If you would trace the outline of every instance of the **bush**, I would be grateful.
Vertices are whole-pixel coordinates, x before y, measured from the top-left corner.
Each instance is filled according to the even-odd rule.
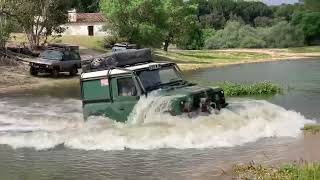
[[[292,23],[302,29],[305,35],[306,41],[308,44],[312,44],[314,40],[315,41],[320,40],[320,16],[320,12],[311,12],[308,11],[304,12],[298,12],[294,13],[292,20]]]
[[[206,41],[212,37],[216,34],[216,30],[212,28],[205,28],[207,29],[202,29],[202,34],[204,41]]]
[[[281,92],[281,88],[277,85],[270,82],[261,82],[249,85],[240,84],[229,82],[225,82],[217,85],[224,89],[226,96],[241,96],[260,95],[274,95],[280,92]]]
[[[282,48],[289,47],[304,46],[304,34],[302,30],[296,26],[292,25],[285,21],[280,22],[271,27],[262,28],[264,27],[255,28],[249,25],[245,25],[240,23],[236,21],[229,21],[224,29],[217,31],[215,35],[207,40],[205,43],[205,47],[209,49],[234,48],[263,48],[267,47],[274,48]]]
[[[214,36],[208,39],[205,43],[205,47],[209,49],[233,48],[260,48],[265,47],[265,43],[256,29],[248,25],[244,25],[236,21],[229,21],[226,26],[223,30],[219,30]]]
[[[302,30],[296,26],[294,26],[285,21],[283,21],[271,27],[263,29],[260,30],[261,35],[264,39],[267,45],[267,47],[274,48],[279,48],[296,47],[303,46],[304,44],[304,34]]]

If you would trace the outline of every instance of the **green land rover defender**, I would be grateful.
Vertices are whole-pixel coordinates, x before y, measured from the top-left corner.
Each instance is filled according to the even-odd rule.
[[[90,116],[104,116],[120,122],[126,122],[134,107],[142,96],[147,96],[153,91],[159,91],[159,96],[172,96],[169,113],[175,116],[185,113],[200,112],[210,112],[215,109],[218,110],[227,106],[224,95],[224,91],[220,88],[214,88],[202,87],[195,84],[187,82],[183,77],[178,67],[175,63],[163,62],[153,62],[152,54],[150,49],[141,49],[139,50],[132,50],[124,51],[108,54],[85,61],[82,65],[83,72],[80,79],[84,118],[86,119]]]

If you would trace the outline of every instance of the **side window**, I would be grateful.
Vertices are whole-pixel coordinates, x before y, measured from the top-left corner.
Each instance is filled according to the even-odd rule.
[[[118,92],[118,96],[136,96],[137,94],[137,90],[134,83],[133,79],[130,77],[126,78],[121,78],[117,80]]]
[[[71,60],[80,60],[81,59],[78,53],[77,53],[73,51],[69,52],[71,53]]]
[[[66,61],[70,60],[70,52],[69,51],[65,51],[63,56],[63,60]]]

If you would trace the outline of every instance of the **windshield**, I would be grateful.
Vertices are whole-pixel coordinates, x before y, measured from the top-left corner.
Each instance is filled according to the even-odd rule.
[[[173,84],[178,82],[182,82],[183,80],[174,66],[169,66],[171,67],[164,67],[159,69],[153,70],[146,70],[138,72],[137,74],[141,81],[145,89],[148,91],[157,89],[167,85]]]
[[[44,51],[41,55],[41,58],[51,60],[62,60],[63,54],[62,52],[53,50],[48,50]]]

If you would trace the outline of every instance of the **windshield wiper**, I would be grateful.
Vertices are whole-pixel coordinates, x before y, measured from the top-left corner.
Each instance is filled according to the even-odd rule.
[[[151,86],[146,88],[147,91],[150,91],[158,89],[162,86],[162,83],[160,82],[155,83],[153,86]]]

